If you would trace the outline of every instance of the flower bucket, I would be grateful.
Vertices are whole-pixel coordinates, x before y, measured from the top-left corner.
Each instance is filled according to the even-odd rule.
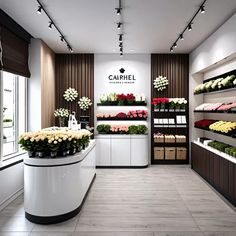
[[[57,152],[56,151],[52,151],[51,153],[50,151],[50,157],[53,158],[57,157]]]

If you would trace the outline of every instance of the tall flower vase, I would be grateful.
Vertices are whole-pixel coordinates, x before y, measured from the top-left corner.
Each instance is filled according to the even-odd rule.
[[[59,127],[65,127],[65,117],[59,117]]]

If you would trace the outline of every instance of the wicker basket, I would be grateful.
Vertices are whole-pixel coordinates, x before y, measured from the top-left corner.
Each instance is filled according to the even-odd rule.
[[[174,147],[166,147],[165,150],[165,159],[168,160],[175,160],[175,156],[176,148]]]
[[[164,134],[163,136],[159,135],[160,136],[154,136],[154,142],[157,143],[163,143],[164,141]]]
[[[154,160],[164,160],[164,148],[162,147],[154,147]]]
[[[187,149],[184,147],[179,147],[177,148],[177,152],[176,159],[179,160],[186,160],[187,156]]]
[[[176,143],[186,143],[186,136],[183,135],[181,136],[176,135]]]
[[[165,136],[165,143],[175,143],[175,136],[173,135],[169,136]]]

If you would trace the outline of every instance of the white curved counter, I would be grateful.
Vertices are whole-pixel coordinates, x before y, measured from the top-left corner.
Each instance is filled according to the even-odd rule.
[[[95,141],[91,140],[89,145],[86,149],[75,155],[59,158],[32,158],[26,157],[24,160],[24,198],[25,214],[26,218],[32,222],[42,224],[49,224],[61,222],[75,216],[80,210],[95,176],[95,159],[96,154],[95,149]]]

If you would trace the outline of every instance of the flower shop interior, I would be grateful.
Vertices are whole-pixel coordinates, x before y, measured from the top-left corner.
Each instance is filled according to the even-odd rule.
[[[236,26],[236,0],[98,0],[73,0],[69,1],[55,0],[0,0],[0,136],[0,236],[196,236],[236,236]]]

